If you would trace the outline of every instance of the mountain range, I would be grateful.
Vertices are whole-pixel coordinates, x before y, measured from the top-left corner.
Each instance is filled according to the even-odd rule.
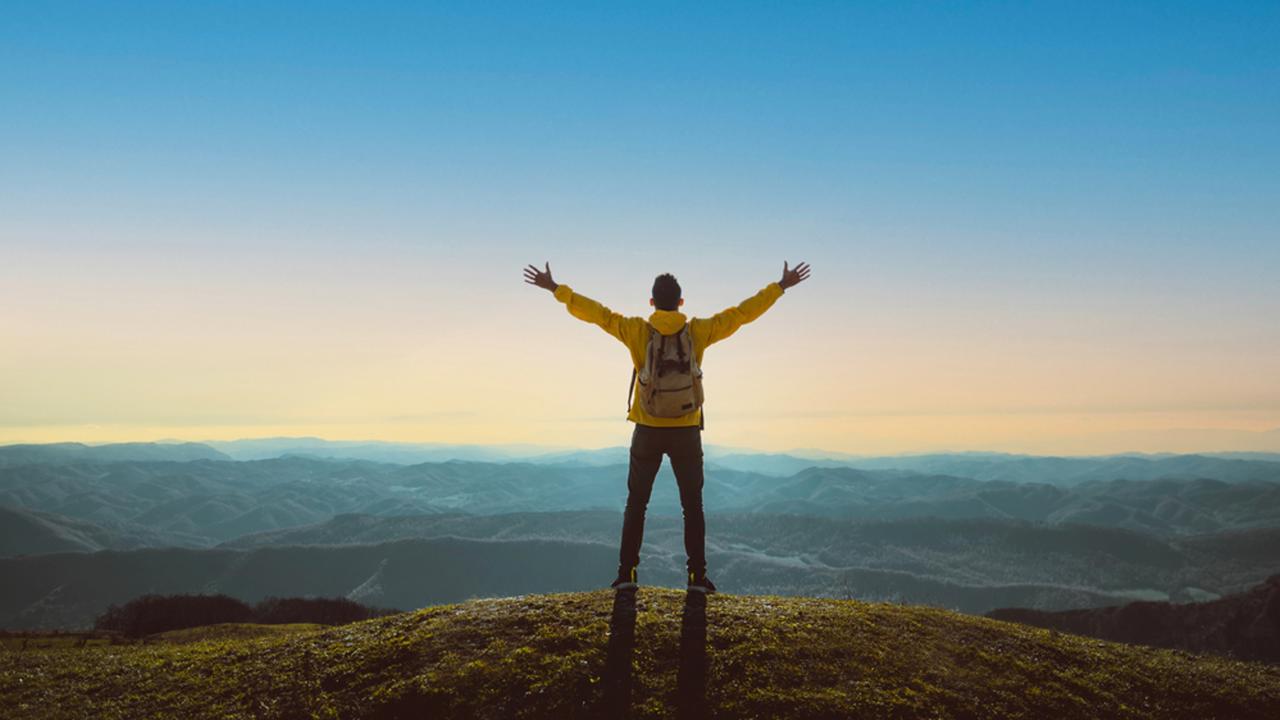
[[[19,581],[0,589],[0,626],[49,627],[86,622],[107,605],[139,593],[226,591],[252,602],[279,577],[297,585],[281,594],[338,593],[372,604],[411,607],[486,593],[514,594],[597,587],[610,578],[616,558],[627,467],[608,463],[616,451],[546,451],[531,460],[392,462],[336,457],[332,453],[447,453],[453,447],[276,439],[225,445],[161,444],[0,446],[0,559],[0,572]],[[704,496],[708,514],[708,557],[718,583],[729,592],[843,597],[929,604],[978,613],[1010,606],[1057,610],[1117,605],[1130,600],[1204,602],[1242,591],[1280,571],[1280,465],[1268,457],[1156,456],[1061,458],[968,454],[866,458],[746,454],[736,449],[709,448]],[[662,469],[651,499],[642,566],[643,584],[679,585],[684,559],[679,500],[669,468]],[[474,579],[447,569],[446,552],[474,560]],[[419,569],[435,577],[435,585],[410,579]],[[275,453],[285,455],[245,461],[234,455]],[[511,457],[536,448],[505,447]],[[558,566],[574,557],[571,572]]]
[[[385,516],[447,513],[488,514],[622,508],[627,467],[566,464],[447,462],[404,465],[366,461],[289,457],[254,461],[229,460],[76,462],[0,466],[0,507],[44,514],[24,521],[29,532],[65,538],[0,535],[0,554],[31,553],[65,540],[66,533],[51,526],[73,524],[98,538],[82,547],[209,546],[247,534],[312,524],[350,513]],[[713,512],[799,514],[857,521],[920,517],[1016,519],[1052,525],[1082,523],[1168,535],[1280,526],[1280,482],[1242,477],[1233,482],[1212,479],[1094,480],[1065,487],[893,470],[812,467],[785,478],[713,466],[707,467],[703,504]],[[680,504],[670,468],[662,468],[648,508],[652,515],[679,515]]]
[[[810,467],[846,467],[867,470],[891,469],[978,479],[1070,485],[1093,480],[1179,478],[1209,478],[1232,482],[1243,480],[1280,480],[1280,453],[1242,452],[1187,454],[1125,454],[1102,456],[1049,457],[987,452],[934,453],[881,456],[863,456],[812,449],[796,450],[785,453],[770,453],[706,444],[703,449],[708,462],[722,468],[785,477]],[[79,443],[0,446],[0,465],[42,463],[212,459],[261,460],[293,456],[401,464],[455,461],[610,466],[628,462],[628,448],[621,446],[592,449],[557,448],[524,444],[489,445],[368,441],[334,441],[311,437],[278,437],[204,442],[118,443],[92,446]]]

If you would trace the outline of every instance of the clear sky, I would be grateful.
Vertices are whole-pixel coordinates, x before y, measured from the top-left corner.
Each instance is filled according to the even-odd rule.
[[[653,275],[675,272],[692,315],[707,315],[739,301],[779,276],[783,260],[811,262],[814,274],[755,324],[707,352],[707,443],[777,450],[810,446],[857,453],[981,449],[1073,454],[1141,450],[1280,450],[1280,3],[1256,3],[334,3],[40,3],[0,5],[0,441],[207,439],[305,433],[333,439],[625,445],[626,349],[520,279],[523,264],[550,260],[556,279],[627,314],[645,314]]]

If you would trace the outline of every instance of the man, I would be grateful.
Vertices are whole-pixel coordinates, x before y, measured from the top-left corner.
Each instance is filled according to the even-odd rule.
[[[758,318],[788,289],[809,277],[809,266],[802,262],[793,269],[784,262],[783,276],[740,304],[709,317],[689,320],[677,309],[683,305],[682,290],[672,274],[659,275],[654,281],[650,303],[655,309],[648,319],[623,316],[553,280],[548,261],[543,271],[530,264],[524,271],[525,282],[552,291],[574,317],[598,325],[626,345],[641,383],[636,383],[627,418],[635,424],[631,442],[628,493],[622,530],[619,572],[611,587],[617,590],[636,589],[645,514],[652,487],[664,453],[669,457],[679,490],[684,519],[684,538],[690,591],[712,593],[717,589],[706,574],[704,513],[702,501],[703,477],[701,382],[702,357],[706,347],[734,334],[741,326]],[[686,393],[674,414],[652,399],[658,384],[652,376],[657,350],[651,355],[650,338],[659,343],[666,356],[670,346],[684,363],[680,367],[687,381],[677,389]],[[681,348],[691,345],[691,358],[685,358]]]

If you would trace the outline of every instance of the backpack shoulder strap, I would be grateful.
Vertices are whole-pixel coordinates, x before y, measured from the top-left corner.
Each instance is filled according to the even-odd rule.
[[[633,366],[633,371],[627,397],[627,411],[629,416],[632,406],[632,398],[634,394],[634,391],[637,374],[637,370]]]
[[[682,345],[687,343],[690,366],[696,376],[699,372],[696,349],[694,345],[692,332],[690,324],[686,323],[681,332]]]
[[[650,332],[649,342],[646,346],[645,351],[645,365],[648,369],[652,364],[653,352],[653,341],[654,337],[657,333],[656,329],[646,322],[646,325]],[[631,381],[629,387],[627,401],[627,409],[629,415],[631,411],[638,371],[633,365],[633,371]]]

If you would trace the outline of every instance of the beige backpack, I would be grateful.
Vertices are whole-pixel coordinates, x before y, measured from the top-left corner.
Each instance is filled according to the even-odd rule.
[[[651,327],[645,363],[638,373],[633,369],[632,389],[638,378],[641,407],[651,416],[666,418],[681,417],[697,410],[704,402],[701,371],[697,364],[688,323],[677,333],[666,337]],[[628,393],[628,413],[631,407],[631,391]]]

